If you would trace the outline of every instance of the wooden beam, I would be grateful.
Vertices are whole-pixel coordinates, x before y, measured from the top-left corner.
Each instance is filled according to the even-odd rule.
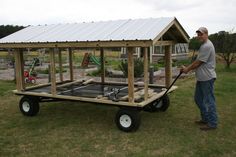
[[[111,81],[107,81],[106,80],[105,85],[118,85],[127,86],[128,84],[129,83],[123,82],[119,82]],[[161,84],[148,84],[149,88],[150,87],[165,88],[165,85]],[[140,86],[140,83],[134,83],[135,86]],[[98,84],[101,82],[97,81],[95,81],[93,82]]]
[[[50,65],[51,70],[50,68],[51,76],[51,93],[54,97],[56,94],[56,76],[55,61],[55,55],[56,49],[50,49],[50,63],[51,67]]]
[[[144,106],[151,103],[152,102],[156,100],[157,100],[157,99],[162,97],[166,90],[164,90],[162,91],[157,94],[155,94],[150,98],[146,101],[141,102],[141,105],[139,106]],[[178,88],[177,86],[172,86],[168,92],[169,93],[170,93]]]
[[[172,47],[170,44],[169,46],[165,46],[165,84],[167,88],[170,86],[172,79],[172,61],[171,57],[172,51]]]
[[[133,40],[131,41],[99,41],[91,42],[93,41],[83,42],[44,42],[26,43],[0,43],[0,48],[56,48],[54,47],[63,48],[70,48],[75,47],[85,48],[104,47],[147,47],[152,45],[152,40]]]
[[[175,20],[174,20],[168,24],[165,29],[162,30],[160,34],[159,32],[159,34],[153,41],[153,43],[155,43],[160,39],[161,39],[162,36],[172,27],[175,22]]]
[[[91,102],[104,104],[110,105],[125,106],[130,106],[134,107],[134,106],[138,107],[142,107],[148,104],[149,104],[154,101],[161,97],[165,92],[165,90],[161,91],[160,93],[156,94],[151,97],[146,101],[144,101],[140,103],[135,103],[131,104],[127,102],[123,102],[121,101],[117,102],[110,100],[102,100],[95,98],[90,98],[78,96],[74,96],[58,95],[53,96],[52,94],[45,93],[41,93],[26,91],[19,91],[15,90],[12,92],[18,95],[25,95],[41,97],[45,97],[58,99],[71,100],[87,102]],[[168,93],[169,93],[177,89],[177,86],[172,86]]]
[[[20,50],[20,61],[21,65],[20,69],[21,67],[20,72],[22,85],[22,89],[25,90],[26,88],[25,83],[24,70],[24,59],[23,52],[24,51]]]
[[[104,49],[102,48],[100,48],[100,52],[101,64],[101,83],[104,84],[105,82],[105,62],[104,53]]]
[[[18,91],[21,91],[25,89],[24,73],[24,66],[23,51],[19,49],[17,49],[14,51],[15,55],[15,60],[16,76],[16,86]]]
[[[60,81],[63,82],[63,72],[62,59],[62,54],[61,49],[59,49],[57,48],[58,55],[59,59],[59,69]]]
[[[110,105],[123,106],[130,106],[135,107],[133,106],[139,107],[143,107],[139,105],[142,103],[135,103],[131,104],[127,102],[123,102],[121,101],[117,102],[110,100],[101,100],[96,98],[92,98],[77,96],[58,95],[53,96],[52,94],[44,93],[39,93],[27,91],[28,92],[17,91],[13,91],[15,94],[22,95],[36,96],[52,98],[58,99],[71,100],[80,101],[82,102],[97,103]]]
[[[30,91],[28,90],[36,89],[44,87],[49,86],[52,84],[50,83],[45,83],[43,84],[39,84],[34,86],[26,87],[26,90],[24,91]],[[60,87],[63,83],[63,85],[69,83],[70,81],[71,80],[66,80],[62,82],[56,82],[57,87]]]
[[[128,49],[128,90],[129,102],[130,104],[134,103],[134,64],[133,55],[135,51],[135,48],[133,47],[128,47],[127,51]]]
[[[16,86],[17,91],[21,91],[20,80],[19,81],[20,76],[19,73],[20,61],[19,57],[20,59],[19,55],[19,51],[20,53],[19,49],[15,49],[14,53],[15,57],[15,72]]]
[[[170,45],[174,45],[176,43],[173,41],[168,41],[170,40],[166,41],[157,41],[153,44],[156,46],[163,46]]]
[[[181,25],[178,21],[179,20],[175,20],[175,23],[174,23],[177,28],[180,32],[181,34],[184,38],[187,43],[190,41],[189,38],[188,34],[187,34]]]
[[[146,46],[144,49],[144,55],[143,53],[144,61],[144,96],[145,102],[148,98],[148,82],[149,84],[148,75],[148,49]]]
[[[70,76],[70,80],[73,81],[74,80],[73,71],[73,53],[71,48],[67,49],[69,50],[69,62]]]
[[[150,52],[149,50],[149,57],[150,55],[149,59],[150,63],[153,63],[153,58],[154,50],[154,46],[153,45],[149,47]]]

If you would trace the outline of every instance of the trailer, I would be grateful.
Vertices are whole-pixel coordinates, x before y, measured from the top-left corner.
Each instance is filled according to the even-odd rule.
[[[115,123],[120,130],[127,132],[135,131],[139,128],[141,119],[140,118],[141,111],[157,112],[158,111],[166,111],[171,103],[167,94],[177,89],[177,86],[172,86],[172,66],[171,59],[172,47],[177,43],[186,43],[190,40],[188,35],[176,18],[154,18],[149,19],[124,20],[101,22],[59,25],[37,26],[31,26],[17,32],[0,40],[0,48],[9,48],[14,50],[16,66],[16,90],[12,91],[17,95],[22,96],[19,105],[20,111],[26,116],[35,116],[39,112],[40,104],[44,102],[57,101],[69,101],[88,102],[96,104],[101,104],[109,106],[115,106],[119,108],[115,117]],[[51,79],[50,83],[37,85],[32,87],[26,87],[24,80],[24,53],[25,49],[35,49],[38,48],[48,48],[50,56],[50,71]],[[93,79],[85,80],[81,79],[75,80],[73,69],[73,50],[80,48],[95,48],[100,50],[101,70],[101,81],[94,81]],[[113,48],[120,47],[127,49],[128,71],[128,80],[126,83],[106,81],[105,72],[105,62],[104,55],[107,48]],[[165,85],[161,85],[149,84],[149,57],[151,52],[156,46],[163,46],[165,50]],[[137,47],[141,48],[144,64],[144,70],[143,83],[136,83],[134,76],[134,55]],[[68,80],[65,80],[63,76],[62,57],[61,50],[66,48],[68,49],[69,67],[69,71],[70,75]],[[58,55],[59,78],[56,78],[56,55]]]

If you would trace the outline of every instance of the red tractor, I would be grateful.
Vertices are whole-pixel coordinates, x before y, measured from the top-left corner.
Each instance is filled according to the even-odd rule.
[[[36,78],[37,74],[34,70],[35,65],[39,63],[39,59],[38,58],[34,58],[30,68],[29,71],[24,71],[25,82],[28,83],[34,83],[32,84],[36,83]]]
[[[28,83],[34,83],[32,84],[36,83],[36,76],[33,76],[32,73],[31,75],[29,71],[24,71],[25,82]]]

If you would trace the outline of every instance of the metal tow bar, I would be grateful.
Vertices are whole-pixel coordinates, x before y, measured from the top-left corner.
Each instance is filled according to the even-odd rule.
[[[168,92],[178,79],[182,74],[183,72],[180,71],[179,73],[172,83],[167,89],[160,99],[161,100]]]
[[[181,72],[180,72],[171,84],[166,90],[164,94],[159,98],[156,100],[155,99],[156,103],[154,104],[159,104],[162,100],[167,94],[168,92],[172,87],[181,75],[183,73]],[[152,109],[156,107],[152,105],[147,105],[144,107],[144,111],[153,112],[155,112],[155,108],[154,110]]]

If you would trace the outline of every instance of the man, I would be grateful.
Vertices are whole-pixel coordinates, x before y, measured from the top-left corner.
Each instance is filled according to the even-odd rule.
[[[190,71],[195,69],[196,81],[197,79],[195,93],[194,99],[195,97],[195,102],[200,110],[201,116],[201,120],[194,122],[202,127],[199,128],[204,131],[216,129],[217,127],[217,117],[215,100],[214,93],[214,82],[216,78],[215,65],[216,67],[215,54],[215,50],[214,46],[210,40],[208,38],[208,32],[207,28],[203,27],[201,27],[196,31],[198,40],[201,42],[201,46],[196,60],[190,65],[186,67],[182,66],[181,70],[183,73],[187,73]]]

